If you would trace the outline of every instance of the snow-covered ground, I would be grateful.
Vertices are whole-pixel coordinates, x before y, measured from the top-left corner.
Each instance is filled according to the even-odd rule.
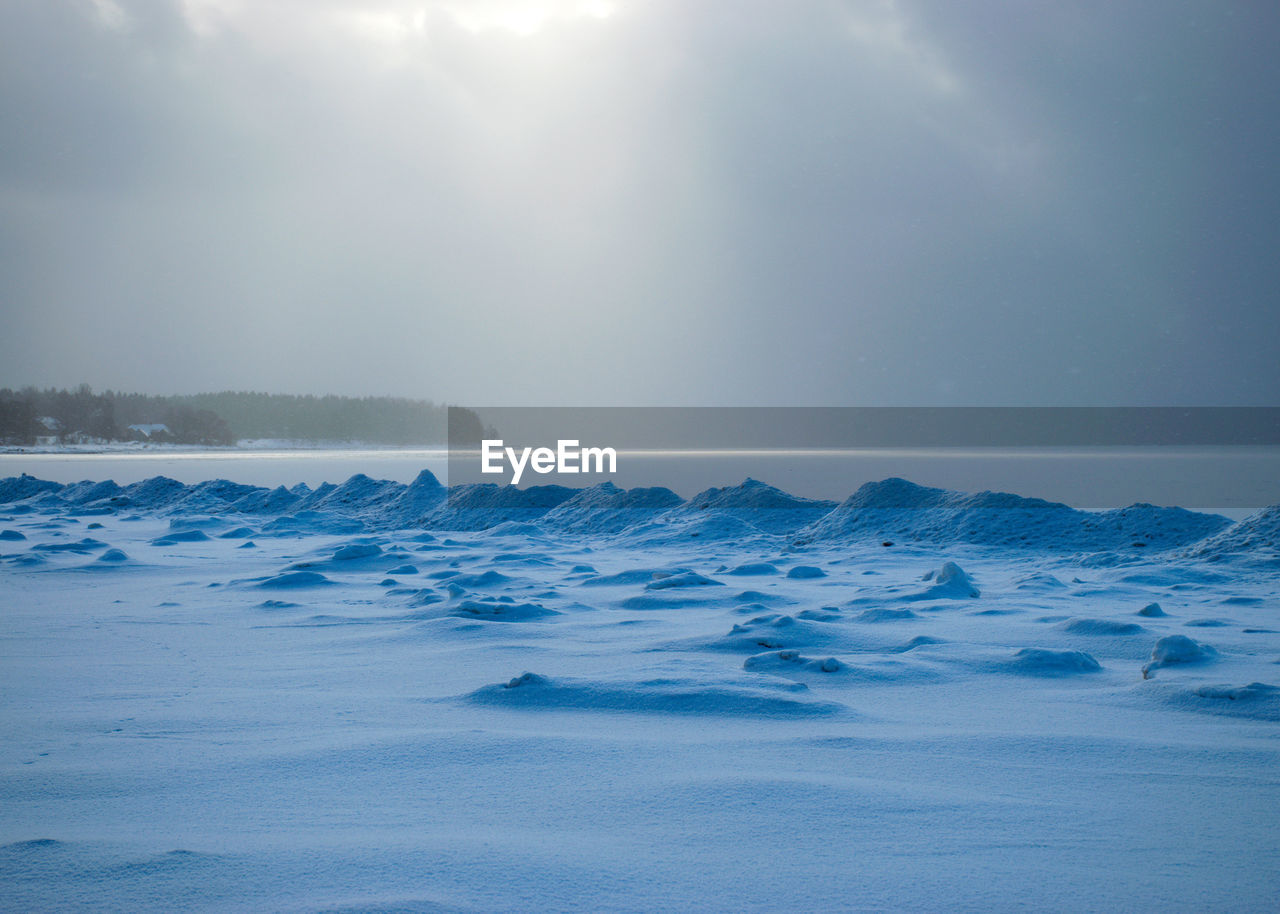
[[[894,479],[863,487],[842,505],[793,497],[755,481],[685,499],[661,490],[444,490],[429,473],[407,485],[357,476],[340,486],[267,490],[228,482],[59,485],[25,477],[0,481],[0,902],[3,910],[841,910],[1276,911],[1280,895],[1280,508],[1239,521],[1150,505],[1094,514],[1012,496],[945,493]]]

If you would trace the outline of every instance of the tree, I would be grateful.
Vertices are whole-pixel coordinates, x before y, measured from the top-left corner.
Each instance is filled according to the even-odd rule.
[[[38,432],[37,414],[31,398],[6,388],[0,391],[0,442],[13,445],[32,445]]]

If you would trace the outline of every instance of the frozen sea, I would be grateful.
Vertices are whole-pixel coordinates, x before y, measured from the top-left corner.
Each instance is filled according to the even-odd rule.
[[[419,455],[411,473],[352,457],[362,475],[309,477],[305,460],[129,474],[104,462],[63,474],[1,462],[0,563],[0,910],[263,911],[1275,910],[1280,907],[1280,508],[1232,517],[1147,505],[1092,513],[1011,496],[969,495],[888,479],[834,495],[750,482],[695,494],[600,487],[582,492],[444,491]]]

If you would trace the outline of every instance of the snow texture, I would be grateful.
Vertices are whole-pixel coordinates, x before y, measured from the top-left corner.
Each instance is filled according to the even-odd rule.
[[[1280,844],[1280,572],[1277,507],[1240,521],[1148,504],[1099,513],[1000,493],[954,493],[895,479],[864,485],[840,505],[798,498],[755,480],[682,499],[668,489],[444,487],[427,471],[408,485],[357,475],[339,484],[267,489],[226,480],[50,483],[27,476],[0,480],[0,641],[5,651],[0,706],[0,910],[327,910],[486,911],[811,910],[1275,910]]]

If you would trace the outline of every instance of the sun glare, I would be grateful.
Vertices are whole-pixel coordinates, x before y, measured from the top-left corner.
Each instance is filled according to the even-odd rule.
[[[312,19],[337,23],[358,34],[384,41],[395,41],[424,30],[435,15],[443,15],[459,27],[471,33],[495,32],[527,37],[540,33],[549,26],[610,18],[618,10],[618,0],[337,0],[310,14]],[[199,35],[215,34],[229,27],[254,30],[264,17],[256,16],[263,9],[249,0],[179,0],[189,27]],[[127,17],[116,0],[87,0],[103,25],[118,28],[127,25]],[[280,17],[267,17],[268,21],[278,21]],[[307,0],[293,0],[304,5]]]
[[[550,23],[586,19],[606,19],[615,12],[616,4],[610,0],[492,0],[492,2],[477,2],[449,4],[447,8],[450,14],[461,27],[471,32],[502,31],[525,37],[535,35]]]

